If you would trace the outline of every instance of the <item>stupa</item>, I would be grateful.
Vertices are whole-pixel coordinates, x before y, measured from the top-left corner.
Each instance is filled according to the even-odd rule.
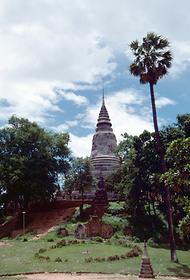
[[[103,93],[102,104],[97,122],[96,128],[96,132],[93,137],[92,145],[91,158],[91,169],[94,182],[95,186],[100,177],[106,178],[110,173],[114,171],[118,168],[120,164],[120,160],[116,154],[117,142],[116,138],[113,132],[112,125],[105,104],[104,95],[104,91]]]

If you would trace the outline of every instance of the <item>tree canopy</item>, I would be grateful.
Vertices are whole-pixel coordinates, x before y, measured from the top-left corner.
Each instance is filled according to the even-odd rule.
[[[59,185],[58,174],[62,173],[65,174],[69,168],[69,156],[70,152],[68,146],[69,137],[67,133],[57,134],[51,133],[40,127],[36,123],[28,121],[27,119],[19,118],[14,116],[9,119],[8,126],[0,130],[0,185],[2,194],[5,202],[14,201],[19,202],[22,208],[26,208],[29,202],[47,199],[51,199]]]

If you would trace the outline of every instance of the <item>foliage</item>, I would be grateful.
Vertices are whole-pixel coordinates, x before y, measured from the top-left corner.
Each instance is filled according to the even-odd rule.
[[[123,202],[111,202],[110,201],[109,206],[107,210],[107,214],[108,213],[112,215],[118,215],[124,213],[125,209],[125,203]]]
[[[171,143],[170,144],[167,150],[166,157],[168,164],[170,167],[166,173],[162,176],[162,180],[163,180],[165,184],[172,188],[173,188],[177,191],[183,190],[184,188],[188,188],[189,190],[190,184],[190,157],[189,159],[190,151],[190,137],[186,138],[182,138],[175,140]]]
[[[171,142],[167,149],[166,158],[169,168],[167,172],[161,176],[161,181],[164,181],[165,185],[166,185],[170,188],[173,195],[173,198],[175,210],[174,214],[177,216],[177,223],[179,226],[180,231],[182,235],[186,239],[190,239],[190,218],[189,214],[190,206],[190,156],[189,158],[190,152],[190,137],[185,138],[180,138]]]
[[[29,202],[53,198],[54,193],[58,188],[58,174],[64,174],[68,171],[69,165],[68,157],[69,153],[68,144],[69,138],[68,134],[56,134],[46,131],[35,123],[22,118],[18,118],[14,116],[9,119],[9,126],[2,129],[0,129],[0,185],[3,191],[4,200],[7,202],[12,201],[19,202],[22,208],[27,208]]]
[[[141,44],[136,40],[131,43],[130,46],[131,49],[135,58],[134,62],[130,66],[130,72],[135,76],[140,76],[140,81],[142,84],[149,83],[156,84],[158,80],[162,78],[166,74],[168,70],[171,66],[172,57],[171,52],[169,49],[169,43],[167,39],[154,33],[147,33],[147,36],[143,38],[143,40]]]
[[[69,191],[67,192],[72,192],[73,190],[77,190],[82,194],[86,191],[90,190],[90,188],[92,184],[92,176],[90,170],[90,160],[87,156],[86,158],[73,158],[72,160],[70,172],[67,175],[65,182],[65,190]]]
[[[123,160],[121,170],[122,176],[118,177],[118,180],[115,184],[115,190],[119,192],[125,198],[126,202],[125,206],[128,217],[129,226],[132,230],[132,233],[141,239],[153,237],[158,241],[164,240],[167,232],[166,215],[164,200],[164,188],[160,178],[170,181],[171,200],[173,209],[174,225],[176,230],[180,222],[186,217],[187,213],[184,209],[184,198],[189,199],[189,171],[188,167],[190,163],[189,152],[189,146],[188,129],[190,129],[190,115],[186,114],[177,117],[177,123],[166,127],[160,132],[164,149],[167,150],[166,157],[166,161],[168,168],[168,173],[161,176],[161,172],[159,162],[159,157],[157,154],[154,133],[144,131],[140,136],[130,136],[125,133],[123,140],[118,147],[120,156]],[[179,184],[175,184],[174,179],[179,179]],[[172,171],[176,177],[171,177]],[[167,174],[171,176],[166,178]]]
[[[120,255],[125,255],[129,250],[128,248],[114,244],[109,245],[102,243],[91,243],[76,245],[74,244],[60,248],[49,250],[50,245],[48,242],[41,240],[31,240],[26,243],[14,240],[6,240],[7,246],[1,246],[1,254],[3,257],[0,263],[0,268],[1,274],[21,274],[25,272],[55,272],[55,270],[58,272],[92,272],[113,273],[117,273],[132,274],[138,274],[141,260],[141,256],[132,258],[123,259]],[[189,272],[190,268],[189,263],[189,251],[179,250],[178,253],[180,260],[180,264],[173,263],[168,260],[169,250],[161,248],[153,248],[149,247],[148,251],[155,274],[164,275],[189,276]],[[113,256],[116,255],[120,256],[120,260],[111,262],[99,262],[86,263],[84,258],[92,257],[93,259],[99,257],[107,259],[109,256]],[[43,257],[49,257],[50,260],[48,261],[42,259],[34,258],[34,255],[40,248],[46,248],[47,252],[43,253]],[[54,261],[58,256],[64,261],[59,263]],[[142,250],[143,247],[143,243],[138,244]],[[70,261],[64,262],[66,257]]]
[[[108,224],[112,225],[113,229],[117,232],[122,232],[127,225],[128,225],[128,221],[127,218],[108,214],[104,214],[103,218],[102,216],[102,221]]]

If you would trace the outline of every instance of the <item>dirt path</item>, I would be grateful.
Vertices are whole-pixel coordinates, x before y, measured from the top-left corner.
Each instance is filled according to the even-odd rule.
[[[138,276],[126,275],[128,276],[117,274],[108,274],[80,273],[45,273],[43,274],[36,274],[24,276],[24,279],[29,280],[137,280],[139,279]],[[166,277],[157,277],[154,279],[159,280],[184,280],[184,278]],[[190,280],[190,278],[188,279],[185,280]],[[143,280],[146,280],[144,279],[140,278]]]

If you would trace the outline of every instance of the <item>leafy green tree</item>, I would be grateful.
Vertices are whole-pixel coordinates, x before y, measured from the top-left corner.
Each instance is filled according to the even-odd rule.
[[[184,132],[184,137],[190,137],[190,114],[182,114],[184,115],[179,115],[177,116],[178,124],[179,129]]]
[[[31,201],[32,202],[47,199],[51,199],[58,188],[59,183],[58,180],[58,174],[67,172],[69,168],[69,153],[68,144],[69,138],[68,134],[56,134],[46,131],[35,123],[22,118],[18,118],[14,116],[10,118],[8,127],[4,128],[0,130],[0,185],[7,202],[12,201],[20,202],[21,208],[26,209]]]
[[[171,52],[169,49],[169,43],[167,39],[154,33],[149,33],[143,39],[142,45],[137,40],[129,44],[135,58],[134,62],[130,66],[130,71],[132,75],[140,77],[140,83],[144,84],[148,83],[150,88],[151,103],[152,107],[153,120],[155,132],[155,137],[157,145],[158,153],[160,157],[160,161],[162,173],[166,173],[166,166],[164,158],[164,151],[159,131],[157,119],[157,115],[155,102],[154,85],[156,85],[159,79],[160,79],[167,74],[168,70],[171,66],[172,57]],[[177,261],[177,257],[176,250],[173,228],[172,212],[170,198],[169,188],[166,186],[166,203],[168,206],[168,222],[170,239],[171,259],[173,261]]]
[[[82,197],[82,201],[83,200],[84,194],[84,192],[88,191],[91,189],[92,185],[92,177],[90,167],[90,160],[88,157],[84,158],[78,158],[73,158],[72,162],[71,163],[71,168],[69,173],[66,178],[65,183],[65,189],[71,193],[74,190],[78,190]],[[83,212],[83,204],[80,208],[80,216],[82,216]]]
[[[171,142],[167,150],[166,154],[166,158],[169,168],[161,177],[161,180],[165,182],[163,183],[170,188],[173,195],[174,200],[176,203],[175,208],[175,212],[177,212],[177,216],[180,229],[184,236],[190,237],[190,218],[189,214],[190,204],[190,156],[189,158],[190,152],[190,137],[185,138],[180,138]]]
[[[190,137],[186,138],[180,138],[171,142],[167,150],[166,155],[166,159],[170,167],[162,176],[162,181],[164,181],[165,185],[173,189],[175,187],[176,191],[181,191],[185,189],[189,189],[190,191],[190,156]]]
[[[133,229],[134,234],[142,239],[152,237],[158,237],[157,229],[161,226],[160,213],[160,206],[162,206],[162,200],[160,194],[162,190],[159,181],[160,172],[159,163],[159,158],[155,149],[155,141],[152,133],[145,131],[139,136],[129,136],[125,133],[123,141],[119,145],[119,153],[123,159],[121,180],[116,183],[116,189],[118,189],[121,195],[125,197],[127,212],[129,216],[130,225]],[[142,226],[142,220],[144,221]]]

